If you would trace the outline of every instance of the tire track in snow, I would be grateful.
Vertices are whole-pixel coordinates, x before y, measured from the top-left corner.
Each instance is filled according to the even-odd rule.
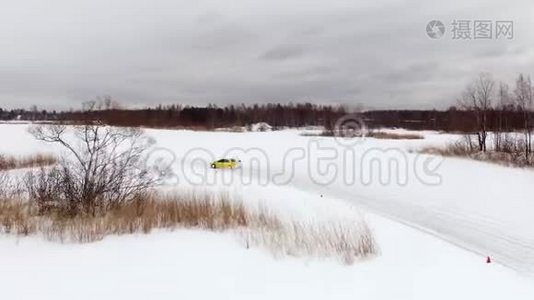
[[[496,220],[476,214],[466,214],[459,210],[446,209],[434,207],[430,205],[422,207],[408,202],[402,202],[397,199],[373,198],[356,193],[350,193],[328,189],[328,193],[322,193],[340,199],[363,208],[368,211],[385,217],[429,234],[484,257],[490,255],[494,261],[524,274],[534,275],[534,240],[526,236],[513,234]],[[296,188],[309,190],[315,188],[311,186],[295,184]]]

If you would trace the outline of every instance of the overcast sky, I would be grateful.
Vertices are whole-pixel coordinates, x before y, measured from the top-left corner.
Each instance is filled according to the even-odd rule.
[[[452,104],[466,84],[480,72],[491,72],[498,79],[511,82],[518,72],[534,75],[534,0],[496,0],[410,1],[270,0],[238,1],[102,0],[77,1],[73,0],[3,0],[0,11],[0,107],[28,107],[33,104],[46,108],[79,108],[81,102],[107,95],[128,106],[144,106],[169,103],[206,104],[285,102],[343,103],[373,108],[445,108]],[[514,39],[466,40],[452,40],[451,22],[456,19],[479,20],[513,20]],[[445,23],[446,34],[440,39],[430,39],[426,33],[427,22],[436,19]]]

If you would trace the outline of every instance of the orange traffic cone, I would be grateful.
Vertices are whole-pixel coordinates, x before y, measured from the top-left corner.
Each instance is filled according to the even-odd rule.
[[[489,263],[487,264],[491,263],[491,259],[490,256],[487,256],[486,263]]]

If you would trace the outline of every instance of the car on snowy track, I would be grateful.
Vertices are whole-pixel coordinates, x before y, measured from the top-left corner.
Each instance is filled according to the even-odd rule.
[[[211,168],[216,169],[233,169],[238,167],[240,162],[240,160],[232,159],[222,159],[215,161],[210,164]]]

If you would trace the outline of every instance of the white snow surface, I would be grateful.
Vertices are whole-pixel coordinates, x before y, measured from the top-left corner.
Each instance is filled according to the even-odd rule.
[[[146,133],[156,139],[157,146],[149,160],[163,159],[171,164],[176,176],[167,180],[165,189],[224,189],[241,196],[248,202],[260,202],[285,218],[301,218],[307,221],[365,219],[376,237],[380,250],[380,255],[348,266],[336,260],[286,257],[273,257],[268,251],[258,248],[246,249],[235,235],[194,230],[162,231],[146,235],[115,236],[90,244],[61,244],[44,241],[38,237],[20,238],[0,235],[0,298],[5,299],[92,299],[99,298],[144,299],[148,297],[159,299],[416,299],[534,299],[534,227],[532,189],[534,171],[510,168],[462,159],[447,158],[430,163],[438,166],[434,173],[422,174],[415,166],[430,156],[416,154],[413,150],[430,145],[442,145],[459,137],[435,132],[417,132],[425,136],[425,140],[384,140],[366,139],[355,146],[354,173],[355,181],[347,185],[345,176],[338,173],[329,180],[328,173],[337,167],[339,173],[347,169],[347,161],[337,154],[331,161],[322,161],[323,152],[313,153],[314,142],[339,154],[345,149],[333,138],[303,137],[298,130],[252,133],[202,132],[149,129]],[[41,152],[58,152],[58,148],[35,141],[26,131],[28,124],[0,124],[0,153],[19,155]],[[243,162],[243,168],[238,170],[209,170],[208,162],[236,153]],[[379,172],[371,162],[385,160],[409,166],[398,174],[388,167]],[[293,151],[298,156],[300,148],[307,158],[296,161],[294,168],[284,168],[284,154]],[[381,183],[380,178],[363,178],[370,174],[393,177]],[[277,173],[283,174],[283,184],[269,180]],[[315,170],[324,163],[324,178]],[[486,256],[491,256],[493,263],[485,264]],[[262,159],[259,151],[263,151],[268,160]]]
[[[429,132],[419,132],[425,136],[425,140],[379,140],[368,138],[354,146],[352,169],[343,157],[343,146],[330,137],[301,137],[298,131],[289,130],[280,132],[265,133],[229,134],[187,132],[149,131],[163,146],[175,153],[181,182],[203,183],[199,176],[191,176],[187,174],[206,174],[211,185],[221,185],[242,189],[251,185],[241,182],[251,177],[253,182],[269,186],[278,173],[284,174],[283,184],[326,196],[344,200],[363,209],[403,223],[441,238],[481,255],[494,257],[498,262],[523,273],[534,274],[534,219],[532,215],[534,204],[531,187],[534,180],[533,170],[518,169],[458,158],[445,158],[418,154],[414,151],[422,147],[434,145],[441,146],[460,137],[459,136]],[[227,155],[241,157],[245,171],[228,173],[212,178],[202,162],[211,159],[207,152],[212,153],[213,159]],[[296,157],[300,149],[306,158],[296,161],[293,168],[283,167],[287,164],[283,158],[286,153],[295,153],[291,157]],[[424,165],[430,157],[429,167],[436,167],[434,174],[426,175]],[[345,182],[348,173],[356,178],[349,185]],[[388,167],[390,162],[398,163],[400,171]],[[332,155],[331,161],[323,159]],[[314,151],[318,147],[327,150]],[[176,140],[168,137],[176,135]],[[262,155],[266,157],[257,161]]]

